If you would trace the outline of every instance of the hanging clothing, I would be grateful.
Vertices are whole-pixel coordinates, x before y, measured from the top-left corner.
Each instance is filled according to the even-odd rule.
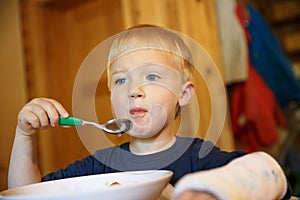
[[[216,14],[218,21],[218,26],[220,38],[221,53],[222,55],[224,73],[225,83],[230,84],[237,82],[245,81],[247,79],[248,67],[248,48],[243,29],[240,24],[235,12],[236,4],[236,0],[216,0]]]
[[[262,15],[249,5],[244,5],[249,15],[250,20],[246,27],[245,27],[249,32],[251,36],[251,39],[249,43],[249,49],[250,61],[254,67],[263,78],[266,83],[272,90],[277,100],[280,104],[282,108],[286,106],[289,102],[294,101],[300,101],[300,81],[296,77],[292,69],[292,65],[283,51],[278,41],[269,28]]]
[[[231,102],[232,127],[235,138],[243,145],[243,149],[248,152],[253,152],[258,150],[262,147],[270,146],[278,141],[278,131],[277,129],[278,125],[285,125],[285,120],[280,108],[274,97],[272,92],[265,84],[263,80],[252,66],[250,64],[248,74],[248,79],[243,83],[239,83],[235,85],[232,91]]]
[[[248,79],[243,83],[234,84],[231,95],[231,112],[233,133],[235,138],[241,143],[245,151],[250,152],[258,151],[262,147],[266,147],[276,143],[278,140],[278,126],[282,126],[285,125],[285,119],[278,103],[271,89],[266,84],[264,80],[253,66],[248,54]],[[244,29],[244,33],[248,43],[253,40],[252,36],[246,28],[248,26],[250,19],[248,12],[242,4],[237,4],[236,11],[239,20]]]

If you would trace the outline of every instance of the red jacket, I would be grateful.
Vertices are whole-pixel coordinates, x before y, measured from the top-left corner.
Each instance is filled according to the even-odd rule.
[[[245,151],[250,152],[256,151],[263,147],[270,146],[278,141],[278,125],[285,125],[285,120],[280,108],[274,97],[273,93],[266,85],[263,80],[253,67],[249,65],[248,79],[245,82],[236,84],[232,89],[231,105],[232,125],[234,137],[241,142]]]

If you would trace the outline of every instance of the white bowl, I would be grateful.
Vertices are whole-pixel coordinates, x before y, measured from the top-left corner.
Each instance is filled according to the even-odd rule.
[[[173,174],[171,171],[163,170],[147,170],[145,171],[141,171],[123,172],[94,175],[71,178],[64,179],[33,184],[6,190],[0,193],[0,199],[3,200],[67,200],[82,200],[91,199],[95,200],[99,199],[106,200],[110,199],[117,200],[153,200],[157,198],[169,181]],[[110,185],[116,181],[121,185],[112,186]]]

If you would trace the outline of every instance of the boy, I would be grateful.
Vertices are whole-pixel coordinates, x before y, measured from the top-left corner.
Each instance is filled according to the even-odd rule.
[[[68,117],[68,113],[60,103],[52,99],[42,98],[34,99],[22,108],[19,114],[9,173],[9,186],[13,187],[43,181],[71,177],[131,170],[162,169],[172,170],[174,174],[170,182],[174,186],[176,182],[174,199],[239,199],[243,198],[256,199],[278,199],[285,198],[290,195],[284,174],[278,164],[269,156],[263,153],[246,154],[242,152],[224,152],[215,147],[210,143],[197,138],[178,137],[173,132],[174,120],[180,111],[180,108],[190,103],[194,92],[194,85],[191,80],[193,69],[191,53],[181,38],[172,31],[153,26],[139,26],[128,30],[116,37],[110,49],[108,61],[108,84],[111,94],[112,109],[116,118],[127,118],[133,122],[133,127],[129,132],[131,142],[123,144],[119,147],[113,147],[97,151],[94,155],[75,162],[67,167],[42,177],[37,166],[35,140],[35,135],[39,130],[58,125],[58,116]],[[200,149],[206,146],[209,151],[204,155],[200,156]],[[17,167],[22,165],[22,171]]]

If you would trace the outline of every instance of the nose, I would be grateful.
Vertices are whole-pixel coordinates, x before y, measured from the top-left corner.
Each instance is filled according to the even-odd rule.
[[[130,99],[143,98],[145,97],[145,93],[142,87],[139,87],[129,92],[129,97]]]

